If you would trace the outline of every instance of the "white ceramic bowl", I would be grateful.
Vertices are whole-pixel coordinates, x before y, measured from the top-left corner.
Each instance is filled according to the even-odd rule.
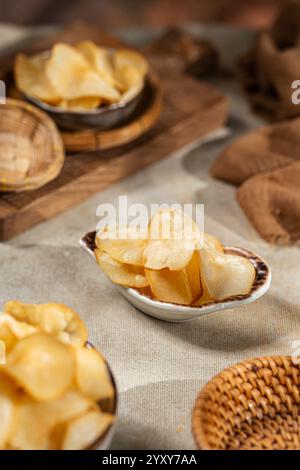
[[[241,248],[231,247],[224,247],[226,253],[242,256],[248,259],[253,265],[256,272],[256,276],[250,293],[245,295],[237,295],[221,301],[212,301],[197,307],[192,307],[163,302],[151,298],[142,294],[137,289],[129,288],[114,284],[120,293],[135,307],[139,310],[148,315],[158,319],[170,322],[184,322],[193,320],[215,312],[239,307],[254,302],[267,292],[271,283],[271,270],[265,261],[257,255],[247,250]],[[94,253],[95,245],[95,232],[88,232],[80,241],[80,245],[95,259]]]

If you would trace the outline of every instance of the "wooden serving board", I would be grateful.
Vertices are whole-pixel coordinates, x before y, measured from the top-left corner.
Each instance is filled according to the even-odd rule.
[[[56,180],[37,190],[17,194],[7,193],[0,195],[0,241],[8,240],[25,230],[58,214],[80,203],[92,195],[108,187],[139,170],[171,154],[171,153],[222,126],[227,118],[228,108],[228,100],[214,88],[209,85],[194,79],[183,73],[174,73],[173,69],[168,72],[165,67],[160,79],[163,91],[163,104],[161,116],[155,126],[147,133],[134,142],[117,148],[89,153],[80,153],[67,155],[63,170]],[[160,71],[156,68],[155,72],[160,76]]]

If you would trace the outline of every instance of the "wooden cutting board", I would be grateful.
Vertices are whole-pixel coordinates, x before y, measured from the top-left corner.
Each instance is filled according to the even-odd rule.
[[[182,73],[176,72],[171,68],[168,74],[165,67],[161,77],[161,83],[163,91],[163,104],[161,116],[154,128],[134,142],[121,147],[89,153],[71,154],[67,156],[62,172],[57,179],[38,190],[16,194],[8,193],[0,195],[0,241],[7,240],[29,228],[79,204],[92,195],[108,187],[152,163],[168,156],[173,152],[222,126],[227,119],[228,109],[227,99],[211,86]],[[85,30],[79,34],[68,31],[58,38],[51,38],[50,43],[43,42],[33,46],[31,50],[47,49],[56,40],[66,40],[70,38],[70,42],[84,38],[91,38],[100,43],[113,44],[111,38],[96,37],[96,33],[89,33]],[[7,67],[10,59],[6,58],[2,63]],[[160,71],[156,68],[156,73],[160,76]]]

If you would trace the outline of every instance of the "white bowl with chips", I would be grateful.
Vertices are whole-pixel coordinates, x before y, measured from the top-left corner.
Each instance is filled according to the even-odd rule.
[[[239,307],[254,302],[264,295],[268,290],[271,284],[272,277],[270,268],[266,262],[259,256],[247,250],[235,247],[224,247],[225,253],[241,256],[249,260],[255,270],[255,277],[250,293],[243,295],[236,295],[221,301],[210,301],[199,306],[188,306],[159,301],[144,294],[137,289],[133,288],[124,287],[120,285],[114,284],[119,292],[137,309],[146,314],[157,319],[169,322],[181,323],[197,319],[216,312]],[[95,232],[89,232],[79,242],[83,249],[96,260],[94,255],[95,243]]]

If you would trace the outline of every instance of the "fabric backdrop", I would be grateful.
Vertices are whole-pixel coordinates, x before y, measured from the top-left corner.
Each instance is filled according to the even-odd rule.
[[[76,310],[88,325],[91,341],[105,353],[117,380],[120,400],[118,424],[113,446],[117,449],[193,449],[190,421],[192,406],[199,389],[214,375],[227,366],[244,359],[261,355],[289,354],[293,352],[293,341],[300,340],[300,247],[283,248],[270,246],[259,238],[235,200],[235,190],[232,186],[210,178],[208,171],[211,163],[224,146],[234,137],[262,123],[249,112],[248,106],[236,83],[230,79],[216,84],[230,95],[231,109],[228,127],[231,134],[201,145],[197,142],[164,160],[100,193],[74,209],[38,226],[9,242],[0,244],[0,286],[1,302],[16,298],[28,302],[63,302]],[[146,316],[128,304],[88,255],[79,247],[78,240],[86,232],[94,228],[97,221],[95,213],[98,204],[105,202],[117,204],[119,195],[128,195],[129,202],[158,203],[205,203],[205,230],[217,236],[225,244],[245,247],[258,253],[269,262],[273,273],[273,281],[270,291],[256,303],[237,309],[213,314],[186,324],[172,324],[159,321]],[[232,56],[232,43],[241,48],[244,36],[237,41],[235,33],[222,31],[212,34]],[[10,32],[6,29],[0,30],[1,39]]]

